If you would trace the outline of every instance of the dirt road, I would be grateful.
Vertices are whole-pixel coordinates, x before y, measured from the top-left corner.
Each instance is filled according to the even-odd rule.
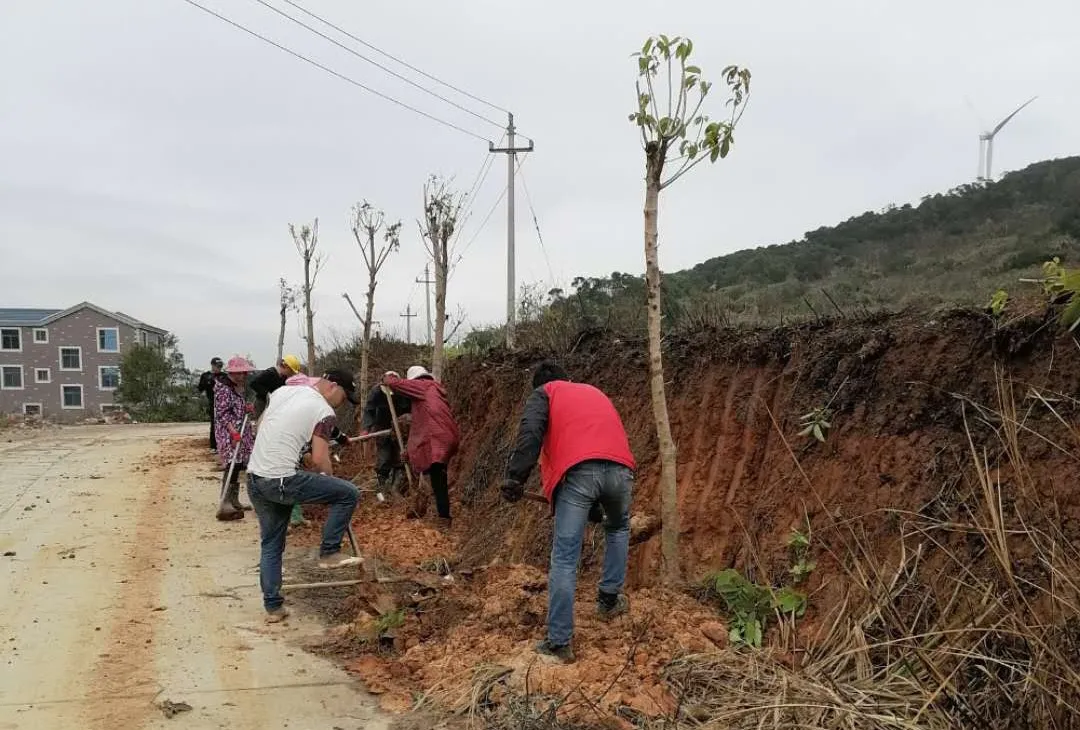
[[[211,472],[206,452],[191,445],[205,427],[136,425],[68,428],[10,442],[0,433],[0,566],[0,728],[115,730],[133,728],[225,728],[374,729],[387,727],[371,700],[351,677],[332,664],[301,650],[302,641],[319,633],[319,627],[294,616],[285,626],[263,624],[257,572],[257,523],[252,514],[241,523],[217,523],[213,518],[220,475]],[[166,700],[193,708],[168,720],[160,706]]]

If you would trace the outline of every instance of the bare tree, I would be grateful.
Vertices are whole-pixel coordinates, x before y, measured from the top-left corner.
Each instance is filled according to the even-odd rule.
[[[644,222],[650,386],[661,461],[661,491],[663,579],[671,584],[680,579],[678,540],[679,530],[676,464],[677,455],[668,417],[661,351],[661,271],[658,258],[658,205],[660,192],[703,161],[726,157],[734,141],[733,133],[744,109],[749,90],[750,71],[734,66],[724,68],[722,75],[731,95],[727,102],[731,115],[722,121],[713,121],[699,112],[712,84],[703,80],[700,67],[688,64],[693,45],[690,39],[660,35],[647,40],[640,53],[636,54],[638,73],[636,109],[628,118],[639,127],[646,160]],[[665,177],[664,169],[669,163],[675,171]]]
[[[298,293],[296,289],[288,284],[284,278],[279,279],[279,308],[280,322],[277,352],[277,362],[280,362],[283,356],[283,351],[287,317],[288,311],[295,311],[297,307],[297,299]]]
[[[368,377],[371,334],[375,295],[378,273],[391,253],[399,249],[401,221],[386,225],[384,212],[373,207],[368,201],[365,200],[353,207],[351,229],[361,250],[368,275],[368,283],[365,314],[362,320],[362,334],[359,384],[361,393],[366,393],[369,385]],[[381,243],[375,243],[381,229],[382,231]]]
[[[289,230],[297,250],[303,261],[304,279],[302,290],[305,317],[306,322],[307,364],[309,374],[315,374],[316,351],[314,335],[314,312],[312,308],[311,296],[317,276],[325,263],[325,256],[317,251],[318,241],[318,221],[316,217],[311,227],[305,224],[298,231],[293,224],[289,224]]]
[[[452,190],[448,180],[432,175],[424,187],[424,219],[418,223],[424,242],[435,268],[435,307],[432,364],[432,374],[437,379],[441,379],[444,355],[444,334],[446,323],[446,293],[450,259],[451,240],[458,224],[463,198]]]

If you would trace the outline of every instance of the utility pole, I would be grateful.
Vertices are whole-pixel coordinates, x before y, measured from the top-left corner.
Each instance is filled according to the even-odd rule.
[[[411,319],[419,315],[417,315],[411,311],[411,303],[407,305],[406,312],[399,316],[406,319],[406,326],[407,344],[411,344]]]
[[[424,276],[423,279],[415,279],[416,283],[425,283],[426,295],[425,301],[426,307],[427,335],[427,341],[429,346],[433,343],[433,335],[431,311],[431,292],[430,287],[435,281],[429,277],[429,265],[425,264]]]
[[[514,344],[515,306],[515,194],[516,153],[521,152],[531,152],[534,148],[533,140],[529,141],[528,147],[515,147],[515,130],[513,114],[508,112],[508,123],[507,130],[508,146],[503,148],[497,148],[489,142],[489,152],[507,153],[508,158],[507,209],[508,216],[507,239],[507,304],[506,343],[508,348],[512,348]]]

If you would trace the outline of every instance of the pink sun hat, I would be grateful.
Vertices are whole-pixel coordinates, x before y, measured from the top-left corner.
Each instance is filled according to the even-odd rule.
[[[226,373],[250,373],[255,371],[255,366],[248,360],[240,356],[235,356],[230,358],[225,368]]]

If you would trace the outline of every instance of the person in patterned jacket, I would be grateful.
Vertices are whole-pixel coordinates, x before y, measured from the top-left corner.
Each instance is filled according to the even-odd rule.
[[[242,504],[239,500],[239,472],[245,469],[255,441],[253,406],[244,400],[248,376],[256,369],[251,362],[240,356],[234,356],[228,362],[225,368],[226,377],[214,383],[214,417],[219,461],[227,470],[235,448],[239,444],[236,461],[223,503],[216,516],[218,520],[226,521],[244,518],[244,510],[250,510],[252,506]],[[247,428],[240,432],[246,415],[248,420]]]

